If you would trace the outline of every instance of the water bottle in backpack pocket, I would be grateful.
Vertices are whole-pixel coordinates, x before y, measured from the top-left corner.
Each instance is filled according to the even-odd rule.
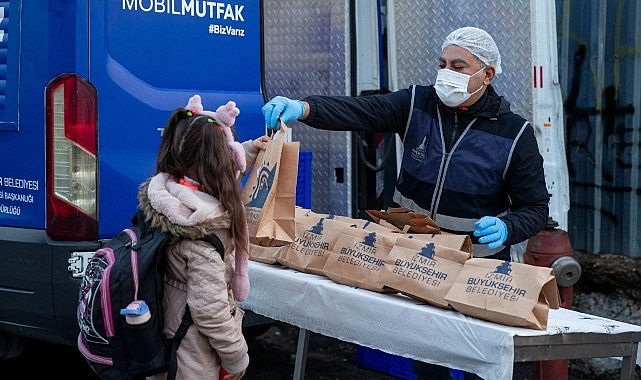
[[[130,366],[137,372],[146,372],[156,367],[163,368],[166,358],[168,347],[167,340],[156,332],[162,331],[162,325],[159,319],[163,316],[151,315],[149,308],[145,301],[138,300],[132,302],[125,308],[120,310],[120,314],[124,316],[124,323],[122,323],[124,348],[130,361]]]

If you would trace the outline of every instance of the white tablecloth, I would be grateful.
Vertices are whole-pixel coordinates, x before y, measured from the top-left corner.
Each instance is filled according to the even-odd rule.
[[[547,331],[512,327],[481,320],[453,311],[430,306],[399,294],[383,294],[338,284],[325,277],[299,272],[277,265],[270,265],[251,261],[249,267],[251,290],[249,298],[239,306],[265,316],[327,336],[381,350],[393,354],[475,373],[485,379],[512,379],[514,355],[514,336],[553,335],[563,333],[583,332],[613,334],[641,331],[641,326],[621,322],[564,309],[550,310]]]

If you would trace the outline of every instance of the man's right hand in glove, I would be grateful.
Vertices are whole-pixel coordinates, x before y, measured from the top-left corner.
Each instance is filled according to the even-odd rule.
[[[294,121],[304,116],[305,112],[305,107],[302,101],[298,100],[294,100],[281,96],[276,96],[265,104],[262,108],[262,111],[264,115],[266,127],[269,128],[276,128],[278,119],[281,119],[283,123]]]

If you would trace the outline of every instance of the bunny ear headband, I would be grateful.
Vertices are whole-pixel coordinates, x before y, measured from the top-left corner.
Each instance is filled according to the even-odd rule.
[[[227,144],[232,152],[237,167],[236,169],[240,172],[244,172],[246,168],[246,161],[244,148],[240,142],[235,141],[231,128],[235,122],[235,118],[241,113],[235,102],[231,101],[217,108],[216,112],[204,110],[200,95],[196,94],[190,98],[187,105],[185,108],[196,114],[200,114],[212,117],[220,126],[226,137]]]

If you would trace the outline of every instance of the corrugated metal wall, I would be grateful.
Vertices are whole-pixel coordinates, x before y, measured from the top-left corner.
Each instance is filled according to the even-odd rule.
[[[334,95],[349,95],[349,43],[348,1],[330,0],[264,0],[264,45],[266,94],[269,99],[278,94],[299,100],[311,94]],[[291,123],[292,139],[301,142],[301,151],[313,151],[312,190],[312,209],[317,212],[351,215],[351,135],[347,132],[330,132],[314,129],[298,122]],[[342,168],[344,172],[344,179],[337,178],[337,173]]]
[[[559,40],[561,81],[564,86],[563,94],[566,105],[566,151],[568,159],[570,186],[569,234],[574,248],[593,253],[612,253],[641,257],[641,235],[639,231],[639,220],[641,208],[639,147],[640,143],[641,77],[641,1],[607,1],[557,0],[557,12]]]
[[[493,36],[501,54],[503,73],[497,76],[493,85],[499,93],[504,95],[511,104],[513,110],[529,120],[532,120],[532,96],[531,73],[522,67],[531,67],[530,5],[529,0],[515,0],[490,3],[486,2],[472,2],[465,0],[426,1],[421,0],[398,0],[393,2],[396,34],[397,74],[398,78],[397,89],[405,88],[413,84],[433,84],[437,73],[442,41],[452,30],[465,26],[474,26],[484,29]]]

